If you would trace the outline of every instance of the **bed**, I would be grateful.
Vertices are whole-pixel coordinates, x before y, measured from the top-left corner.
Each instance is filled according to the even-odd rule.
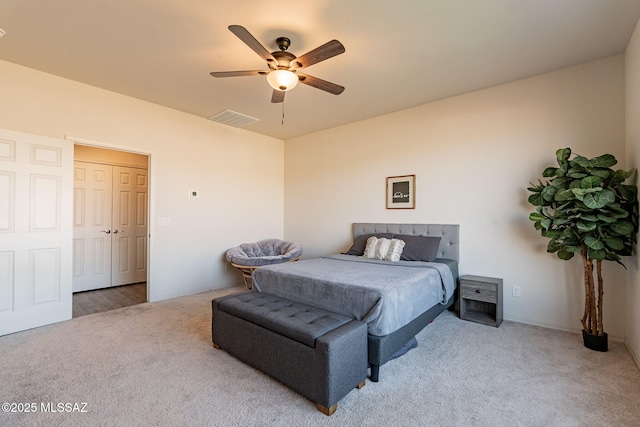
[[[413,224],[353,223],[353,245],[349,252],[290,263],[263,267],[253,273],[254,289],[259,292],[266,292],[349,316],[367,323],[368,333],[368,358],[371,371],[370,379],[376,383],[379,379],[380,366],[403,353],[416,334],[442,312],[453,305],[457,295],[459,248],[459,226],[442,224]],[[407,258],[394,262],[382,260],[363,258],[355,247],[371,235],[389,238],[403,238],[408,242],[416,240],[434,242],[434,238],[440,238],[430,257],[415,256],[416,246],[405,246]]]

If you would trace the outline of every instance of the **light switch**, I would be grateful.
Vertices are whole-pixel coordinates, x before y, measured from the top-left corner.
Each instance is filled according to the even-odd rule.
[[[157,224],[159,226],[170,226],[171,224],[171,218],[169,217],[158,217]]]

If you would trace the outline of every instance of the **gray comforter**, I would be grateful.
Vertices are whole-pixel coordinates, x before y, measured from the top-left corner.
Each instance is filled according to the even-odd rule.
[[[450,268],[445,264],[433,262],[402,261],[394,262],[366,259],[360,257],[347,255],[335,255],[327,257],[318,258],[283,264],[262,267],[255,270],[253,274],[253,282],[256,290],[283,296],[291,300],[309,304],[354,317],[367,323],[369,335],[384,336],[405,325],[436,304],[444,304],[452,296],[455,289],[455,282]]]

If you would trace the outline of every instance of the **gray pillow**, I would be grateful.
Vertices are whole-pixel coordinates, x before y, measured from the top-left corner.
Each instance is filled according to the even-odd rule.
[[[400,259],[407,261],[421,261],[432,262],[436,259],[441,237],[422,236],[402,235],[394,235],[393,238],[405,241],[405,245]]]
[[[392,233],[370,233],[368,234],[364,234],[357,237],[354,242],[350,249],[343,254],[349,255],[362,256],[364,253],[367,241],[369,237],[374,236],[378,238],[386,238],[390,239],[394,237]]]

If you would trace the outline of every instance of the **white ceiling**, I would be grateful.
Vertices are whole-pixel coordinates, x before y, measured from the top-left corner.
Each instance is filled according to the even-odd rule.
[[[204,117],[229,109],[260,119],[245,129],[285,140],[302,135],[612,55],[623,53],[640,15],[640,0],[314,0],[293,2],[245,0],[0,0],[0,27],[7,33],[0,41],[0,59]],[[343,42],[347,52],[304,69],[306,73],[347,87],[338,97],[302,84],[286,94],[284,104],[271,104],[271,89],[263,76],[212,79],[210,71],[267,69],[262,59],[226,28],[232,24],[245,26],[269,51],[278,50],[274,40],[281,35],[291,39],[290,51],[298,56],[334,38]],[[283,105],[286,120],[281,123]]]

